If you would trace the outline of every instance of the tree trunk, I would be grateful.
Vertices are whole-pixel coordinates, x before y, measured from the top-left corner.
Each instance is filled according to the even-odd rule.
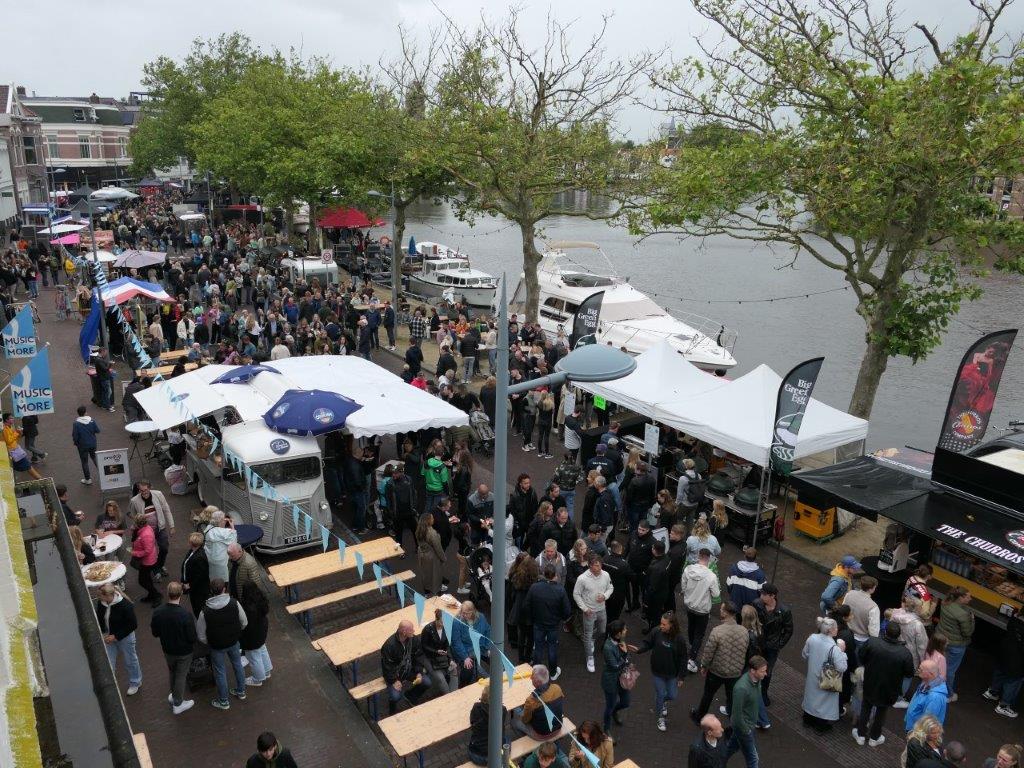
[[[307,255],[319,255],[319,230],[317,225],[318,211],[314,205],[310,202],[309,207],[309,223],[307,231]]]
[[[860,418],[869,419],[881,377],[887,368],[888,356],[884,337],[877,338],[869,334],[867,346],[862,359],[853,393],[850,402],[849,413]]]
[[[403,264],[406,251],[403,246],[406,223],[406,211],[408,204],[396,199],[395,209],[394,232],[395,241],[392,245],[392,259],[396,260],[398,273],[401,274],[401,268]]]
[[[539,284],[537,270],[541,257],[535,245],[535,221],[524,220],[520,222],[523,256],[523,266],[524,282],[526,289],[525,315],[527,320],[532,323],[538,322],[539,316]]]

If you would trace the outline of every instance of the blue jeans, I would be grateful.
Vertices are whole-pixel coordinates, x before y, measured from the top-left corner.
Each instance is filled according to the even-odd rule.
[[[433,512],[436,508],[438,503],[442,498],[446,498],[447,496],[443,491],[439,492],[426,491],[425,507],[423,511],[433,514]]]
[[[639,520],[646,515],[647,510],[647,506],[643,504],[629,504],[627,511],[630,533],[635,532],[637,529]]]
[[[757,725],[763,727],[770,726],[770,721],[768,717],[766,706],[763,699],[763,696],[759,696],[758,701],[759,709],[758,714]]]
[[[558,667],[557,661],[559,641],[559,627],[547,629],[534,625],[533,630],[534,645],[533,664],[539,664],[546,663],[550,673],[554,675]]]
[[[490,371],[491,375],[495,375],[497,368],[497,348],[493,349],[488,349],[487,351],[489,366]]]
[[[655,690],[655,715],[660,716],[663,709],[667,706],[667,702],[675,700],[677,693],[677,679],[674,677],[662,677],[652,674],[652,678]]]
[[[105,645],[111,668],[116,671],[116,662],[119,654],[124,656],[126,670],[128,674],[129,686],[136,686],[142,683],[142,672],[136,649],[136,636],[134,631],[122,639]]]
[[[365,529],[366,525],[366,513],[368,505],[367,494],[361,489],[357,490],[350,490],[349,492],[353,509],[353,528],[358,531]]]
[[[757,768],[759,764],[758,755],[753,732],[742,734],[734,729],[733,734],[727,743],[726,754],[726,761],[738,751],[742,751],[746,764],[746,768]]]
[[[999,696],[999,704],[1012,709],[1016,707],[1016,703],[1020,693],[1024,677],[1014,677],[1004,674],[1000,669],[996,668],[993,673],[991,682],[989,686],[989,691]]]
[[[575,490],[569,491],[562,489],[561,494],[564,498],[566,502],[566,508],[568,512],[569,521],[573,520],[576,491]]]
[[[956,674],[963,660],[967,649],[967,645],[949,645],[946,650],[947,670],[946,682],[949,695],[952,696],[956,691]]]
[[[462,377],[464,382],[470,382],[473,377],[474,369],[476,360],[475,356],[464,356],[462,361],[463,365],[463,375]]]
[[[622,501],[618,481],[608,484],[607,488],[612,494],[615,501],[616,510],[622,510]]]
[[[233,646],[223,650],[210,649],[211,661],[219,700],[227,703],[229,694],[227,680],[227,662],[233,667],[236,685],[234,692],[238,694],[245,694],[245,676],[241,660],[240,644],[236,642]]]
[[[611,727],[613,714],[630,706],[630,691],[623,688],[616,683],[616,690],[612,692],[604,691],[605,701],[605,707],[603,717],[603,723],[605,732],[609,731]]]
[[[113,384],[111,379],[105,379],[100,382],[101,407],[108,408],[113,407]]]
[[[260,648],[246,651],[245,654],[250,663],[253,678],[258,682],[263,682],[272,672],[273,666],[265,643]]]

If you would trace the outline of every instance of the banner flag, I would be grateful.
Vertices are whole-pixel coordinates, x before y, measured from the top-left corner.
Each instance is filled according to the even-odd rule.
[[[300,511],[298,507],[293,505],[292,508],[292,515],[293,527],[297,532],[298,528],[298,524],[299,516]]]
[[[48,354],[48,348],[44,347],[24,368],[11,378],[11,388],[14,416],[19,418],[29,415],[37,415],[55,412],[50,368]]]
[[[36,339],[32,316],[31,304],[26,303],[3,329],[2,334],[5,358],[29,358],[35,356],[37,352]]]
[[[305,517],[305,535],[308,540],[311,536],[312,526],[312,520],[311,516],[307,515]]]
[[[101,321],[101,312],[100,305],[95,288],[91,294],[90,308],[90,312],[81,329],[79,339],[81,355],[84,363],[88,363],[90,356],[90,347],[95,344],[99,332]]]
[[[339,538],[339,550],[338,548],[340,562],[343,564],[345,560],[346,544],[343,540]]]
[[[321,526],[321,532],[322,548],[323,552],[326,552],[328,548],[330,531],[325,526]]]
[[[950,395],[937,447],[956,452],[961,452],[980,443],[987,429],[1003,371],[1017,333],[1017,329],[1008,329],[988,334],[977,341],[966,353],[961,361]]]
[[[569,343],[570,351],[578,346],[597,343],[597,335],[599,319],[604,292],[600,291],[589,296],[581,303],[574,317]]]
[[[511,688],[514,682],[515,669],[512,663],[503,652],[499,656],[503,665],[509,688]],[[551,722],[549,718],[549,728],[551,724]]]
[[[773,439],[770,454],[770,470],[788,476],[792,470],[798,435],[802,420],[823,362],[823,356],[798,364],[783,379],[778,392],[777,407],[773,424]]]

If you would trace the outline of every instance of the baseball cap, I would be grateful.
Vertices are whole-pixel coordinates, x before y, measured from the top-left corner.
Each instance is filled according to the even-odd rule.
[[[845,555],[841,561],[841,565],[847,568],[858,569],[859,571],[862,567],[861,563],[852,555]]]

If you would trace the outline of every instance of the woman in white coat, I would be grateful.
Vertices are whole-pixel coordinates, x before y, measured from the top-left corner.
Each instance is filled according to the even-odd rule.
[[[221,510],[214,508],[210,516],[210,524],[203,531],[205,542],[204,546],[209,566],[209,575],[211,579],[218,578],[228,581],[228,556],[227,551],[230,544],[237,543],[237,534],[234,529],[232,520]]]
[[[802,653],[803,658],[807,660],[807,671],[805,681],[805,691],[802,706],[804,724],[819,731],[828,731],[840,716],[840,691],[830,691],[821,689],[822,671],[824,666],[830,663],[837,671],[840,678],[847,668],[848,661],[844,642],[836,639],[838,626],[835,620],[828,618],[818,618],[818,632],[809,636],[805,643]]]

